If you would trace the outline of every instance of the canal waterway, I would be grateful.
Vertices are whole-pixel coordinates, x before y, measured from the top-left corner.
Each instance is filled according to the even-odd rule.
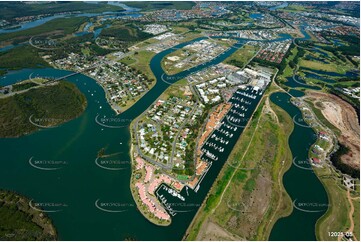
[[[9,33],[21,31],[37,27],[50,21],[56,19],[60,18],[79,17],[95,17],[102,16],[103,21],[104,20],[118,18],[137,18],[141,16],[140,9],[130,7],[124,4],[116,2],[110,2],[107,4],[123,7],[124,10],[120,11],[113,12],[91,13],[56,14],[51,16],[45,17],[31,21],[26,22],[19,24],[16,28],[0,29],[0,34],[4,34]],[[94,24],[90,22],[85,27],[84,31],[73,34],[76,36],[81,36],[89,33],[93,33],[95,39],[101,34],[102,29],[110,27],[110,24],[104,27],[96,28],[94,31],[90,32],[87,30]],[[24,44],[25,43],[20,43],[22,44],[8,45],[0,48],[0,52],[6,51]]]
[[[131,169],[129,153],[130,145],[129,123],[146,109],[169,85],[192,73],[219,63],[237,50],[237,48],[231,48],[211,61],[172,76],[164,75],[160,62],[164,56],[188,44],[184,43],[172,49],[161,52],[154,57],[151,62],[151,67],[158,81],[154,88],[149,91],[145,96],[131,108],[120,115],[116,116],[106,101],[103,89],[92,79],[81,74],[69,77],[69,81],[76,84],[85,95],[88,101],[88,105],[84,113],[76,119],[54,128],[44,129],[35,133],[17,138],[5,139],[0,139],[0,145],[3,151],[10,151],[2,154],[0,165],[0,188],[16,191],[31,198],[35,201],[46,205],[43,209],[47,211],[59,233],[59,240],[122,240],[128,238],[140,240],[180,240],[184,234],[189,224],[227,157],[226,155],[210,169],[196,195],[190,188],[187,196],[186,191],[182,191],[182,195],[186,197],[187,211],[178,213],[173,219],[172,224],[167,227],[159,227],[148,222],[136,208],[130,192],[129,185]],[[33,77],[58,77],[67,75],[72,72],[48,68],[46,69],[26,69],[9,73],[0,80],[0,85],[7,85]],[[109,163],[96,160],[98,153],[104,148],[106,154],[114,154]],[[108,128],[98,124],[95,119],[104,120],[104,124],[117,126],[117,128]],[[113,213],[102,211],[99,207],[117,211]],[[233,143],[238,139],[235,134]]]
[[[186,200],[178,200],[159,188],[158,192],[174,204],[174,208],[178,211],[170,226],[162,227],[154,225],[146,220],[137,209],[130,192],[129,186],[131,167],[129,154],[130,144],[129,123],[142,113],[170,85],[192,73],[222,62],[244,44],[244,40],[239,40],[234,46],[212,60],[174,75],[166,75],[161,67],[161,60],[167,55],[192,42],[183,43],[155,55],[149,64],[157,80],[156,85],[126,112],[116,116],[106,101],[104,91],[93,79],[81,74],[69,77],[69,81],[76,84],[85,95],[88,101],[88,105],[85,111],[80,117],[54,128],[43,129],[30,135],[8,139],[0,139],[2,153],[0,165],[0,187],[18,192],[27,196],[42,204],[57,228],[60,240],[122,240],[126,239],[147,240],[180,240],[210,188],[247,122],[262,96],[257,94],[255,99],[249,100],[250,104],[244,120],[229,139],[229,144],[224,151],[216,154],[218,158],[213,163],[197,193],[189,189],[183,189],[181,194]],[[291,167],[289,176],[283,180],[291,197],[303,202],[324,202],[324,189],[313,173],[309,174]],[[53,78],[67,75],[72,72],[48,68],[46,69],[26,69],[9,73],[0,80],[0,85],[7,85],[36,76]],[[320,213],[310,213],[314,215],[304,217],[304,222],[308,224],[307,228],[298,229],[299,224],[292,228],[282,220],[276,224],[271,239],[283,239],[281,231],[291,234],[298,230],[310,236],[314,231],[314,222],[320,217]],[[293,154],[303,159],[308,152],[307,148],[314,137],[309,130],[309,136],[303,137],[304,144],[290,143]],[[272,100],[293,115],[298,111],[280,94],[279,103],[272,95]],[[105,154],[111,154],[110,158],[100,161],[96,159],[98,152],[104,149]],[[294,212],[290,217],[295,223],[300,215]],[[311,198],[308,190],[315,191]],[[247,94],[251,95],[252,90],[245,90]],[[300,185],[305,184],[304,188],[300,190]],[[315,190],[307,189],[311,185]],[[226,131],[231,129],[225,126]]]
[[[133,17],[137,17],[141,16],[141,14],[136,12],[140,11],[140,9],[130,7],[122,3],[114,2],[111,1],[107,4],[118,6],[123,8],[124,9],[120,11],[116,11],[112,12],[110,11],[99,13],[73,13],[59,14],[55,14],[51,16],[45,17],[30,21],[25,22],[20,24],[13,28],[1,29],[0,30],[0,34],[5,33],[9,33],[16,32],[36,27],[48,22],[54,19],[60,18],[71,17],[78,17],[82,16],[87,17],[106,16],[103,18],[112,18],[126,15],[127,16]],[[95,1],[94,4],[96,4]]]
[[[316,240],[315,229],[315,225],[317,221],[328,209],[328,198],[325,190],[322,184],[314,173],[308,158],[308,153],[311,146],[317,140],[317,134],[303,121],[301,111],[294,105],[290,101],[290,96],[285,93],[275,93],[270,96],[271,101],[287,112],[294,121],[294,128],[289,138],[289,145],[292,153],[293,161],[292,165],[288,171],[284,174],[283,181],[284,187],[291,198],[293,203],[293,211],[289,216],[279,219],[274,226],[270,236],[270,240],[303,241]]]

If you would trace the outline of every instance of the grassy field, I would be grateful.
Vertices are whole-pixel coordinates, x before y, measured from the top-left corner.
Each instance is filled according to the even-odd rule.
[[[324,186],[327,192],[330,206],[326,213],[317,221],[316,228],[316,235],[318,240],[337,240],[337,237],[330,237],[328,232],[346,232],[350,225],[348,217],[348,214],[350,210],[350,206],[347,197],[347,193],[343,187],[342,189],[341,180],[337,177],[336,173],[328,168],[324,169],[315,169],[316,174],[320,179]],[[354,225],[359,227],[359,224]],[[355,211],[359,214],[359,212]]]
[[[148,38],[150,39],[147,39],[132,46],[139,48],[142,48],[150,44],[153,44],[159,42],[159,40],[152,38]]]
[[[347,67],[338,65],[334,63],[326,64],[316,61],[306,60],[302,59],[300,62],[300,67],[304,67],[313,69],[318,70],[333,72],[335,72],[340,74],[344,74],[347,70],[348,69]]]
[[[230,56],[224,61],[224,63],[237,66],[238,67],[243,68],[246,63],[254,56],[258,49],[258,47],[249,45],[245,45]]]
[[[33,87],[38,86],[36,83],[30,81],[28,82],[24,82],[18,83],[13,85],[13,87],[12,91],[15,92],[24,90],[29,89]]]
[[[44,34],[53,32],[57,32],[66,35],[71,33],[76,32],[81,25],[89,19],[86,17],[73,17],[71,18],[64,18],[54,19],[41,25],[37,27],[32,28],[16,32],[8,33],[0,35],[0,42],[4,41],[8,42],[15,39],[19,42],[29,40],[32,36]]]
[[[170,86],[161,94],[160,99],[166,100],[167,99],[171,96],[175,96],[183,99],[184,98],[185,98],[184,92],[185,90],[180,86],[185,86],[187,85],[187,81],[186,79],[182,79],[178,81],[177,80],[176,85],[172,85]]]
[[[192,40],[200,37],[204,37],[205,36],[200,33],[196,31],[188,31],[190,32],[185,32],[187,33],[183,34],[184,38],[183,39],[182,38],[180,42],[184,42]]]
[[[176,34],[179,34],[189,31],[189,28],[185,27],[181,27],[176,25],[174,26],[172,26],[173,31],[172,32]]]
[[[0,137],[16,137],[34,132],[40,128],[30,123],[29,119],[32,114],[34,119],[45,120],[42,122],[35,122],[43,126],[53,126],[61,124],[78,116],[85,110],[86,104],[86,99],[85,97],[74,84],[63,81],[56,85],[49,86],[33,89],[23,93],[0,99],[0,123],[2,124],[0,127]],[[69,107],[73,107],[70,110]]]
[[[137,62],[138,61],[133,58],[128,56],[129,57],[126,57],[120,60],[120,62],[126,64],[126,65],[130,65]]]
[[[154,52],[146,51],[138,51],[140,52],[135,52],[132,56],[126,57],[120,60],[120,62],[127,63],[132,62],[129,65],[138,70],[142,73],[146,75],[149,79],[153,79],[155,82],[155,77],[153,73],[150,68],[149,64],[151,59],[152,59],[155,54]]]
[[[184,48],[173,51],[162,59],[161,64],[162,68],[165,72],[165,73],[169,75],[173,75],[187,69],[191,67],[188,63],[184,65],[180,68],[175,66],[175,64],[176,64],[197,53],[191,50],[187,50]],[[167,58],[169,57],[178,57],[179,59],[175,61],[172,61]]]
[[[355,225],[355,228],[353,232],[357,239],[360,239],[360,196],[358,193],[358,199],[353,200],[353,203],[355,210],[353,217]]]
[[[292,12],[294,12],[303,11],[307,9],[303,6],[296,4],[291,4],[289,5],[285,8],[281,9],[281,11]]]
[[[282,161],[291,161],[291,155],[288,145],[288,136],[291,132],[293,127],[290,117],[281,109],[275,105],[271,104],[272,109],[276,113],[279,124],[275,121],[272,115],[264,113],[253,119],[248,127],[241,136],[211,189],[206,199],[189,228],[188,228],[186,240],[211,240],[225,239],[221,237],[207,237],[207,229],[210,224],[216,224],[221,227],[223,232],[228,233],[239,238],[249,240],[267,240],[270,232],[274,224],[280,216],[285,216],[291,209],[289,197],[284,190],[281,180],[284,172],[289,166],[291,162],[287,162],[283,165]],[[249,212],[241,212],[234,208],[242,208],[242,204],[247,208]],[[256,202],[251,198],[260,197],[262,198]],[[221,195],[224,190],[223,200],[221,201]],[[239,165],[243,169],[234,169]],[[258,107],[263,108],[264,102]],[[230,209],[230,205],[233,205],[233,209]],[[229,187],[226,186],[230,180]]]
[[[286,60],[287,65],[286,66],[282,74],[277,77],[278,78],[282,81],[286,81],[287,76],[288,77],[291,77],[293,75],[293,71],[294,69],[290,67],[288,63],[295,58],[296,54],[297,55],[298,50],[296,47],[291,50],[291,53]]]

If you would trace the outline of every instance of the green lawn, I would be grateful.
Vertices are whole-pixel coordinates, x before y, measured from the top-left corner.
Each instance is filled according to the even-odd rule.
[[[129,57],[126,57],[120,60],[120,62],[126,64],[126,65],[130,65],[136,62],[137,61],[133,58],[128,56]]]
[[[278,76],[281,80],[286,81],[287,76],[288,77],[292,77],[294,69],[290,67],[288,63],[292,60],[294,59],[298,52],[298,51],[297,47],[294,47],[291,51],[291,53],[286,60],[286,66],[282,74],[283,75]]]
[[[236,66],[242,68],[243,68],[246,63],[253,57],[258,50],[259,48],[255,46],[247,45],[245,45],[230,56],[224,61],[224,63]]]
[[[348,213],[350,209],[349,203],[346,196],[346,190],[341,188],[342,187],[340,179],[336,179],[337,177],[334,172],[329,169],[331,168],[327,168],[323,169],[315,169],[315,172],[320,179],[324,186],[327,192],[330,206],[325,214],[317,221],[316,226],[316,235],[318,240],[337,240],[337,237],[330,237],[328,232],[346,232],[350,225],[348,217]],[[355,225],[359,227],[359,224]]]
[[[149,79],[154,79],[155,81],[155,77],[151,70],[149,65],[150,61],[153,57],[155,54],[154,52],[146,51],[141,51],[137,52],[133,55],[128,58],[130,58],[136,60],[136,62],[134,62],[131,64],[129,65],[136,69],[145,74]]]
[[[348,69],[347,67],[335,64],[336,63],[325,64],[321,62],[316,61],[306,60],[302,59],[300,62],[300,67],[304,67],[313,69],[318,70],[326,71],[330,72],[334,72],[342,74],[344,74]]]

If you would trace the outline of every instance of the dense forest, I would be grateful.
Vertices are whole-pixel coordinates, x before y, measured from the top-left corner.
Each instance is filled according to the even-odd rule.
[[[61,124],[80,115],[85,110],[86,104],[86,97],[78,89],[74,84],[63,81],[56,85],[32,89],[24,93],[18,94],[5,98],[0,99],[0,137],[16,137],[33,132],[40,129],[29,121],[30,116],[34,116],[34,120],[40,120],[39,124],[43,126],[53,126]]]
[[[28,199],[13,192],[1,190],[0,191],[0,240],[47,240],[56,240],[56,233],[48,217],[42,213],[36,210],[32,209],[29,205],[29,201]]]
[[[360,178],[360,171],[355,169],[347,164],[341,161],[341,156],[348,153],[349,151],[349,149],[345,146],[338,142],[339,148],[331,157],[331,160],[334,166],[343,173],[345,173],[353,177],[354,178]]]

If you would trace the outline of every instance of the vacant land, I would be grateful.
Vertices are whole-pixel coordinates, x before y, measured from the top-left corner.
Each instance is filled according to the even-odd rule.
[[[149,64],[151,59],[153,58],[155,54],[154,52],[146,51],[139,51],[128,57],[126,57],[120,60],[120,62],[127,64],[132,67],[144,74],[153,82],[152,85],[155,84],[155,77],[153,73],[150,68]]]
[[[12,192],[0,190],[0,240],[56,240],[56,232],[49,218],[39,211],[32,209],[29,205],[29,200],[26,198]]]
[[[273,225],[279,217],[287,215],[290,211],[290,201],[282,185],[282,176],[290,164],[284,161],[291,161],[291,154],[288,145],[288,137],[293,128],[291,119],[284,111],[275,105],[269,103],[266,96],[258,108],[263,110],[253,119],[241,136],[218,177],[183,239],[190,240],[267,240]]]
[[[0,137],[16,137],[34,132],[40,128],[29,121],[32,116],[34,122],[42,126],[53,126],[61,124],[78,116],[85,110],[86,104],[86,99],[85,97],[74,84],[63,81],[56,85],[49,86],[33,89],[23,93],[0,99]]]
[[[349,215],[352,212],[353,221],[354,225],[353,233],[356,238],[355,240],[359,239],[360,234],[359,229],[359,212],[360,214],[359,206],[354,206],[354,212],[351,211],[351,206],[348,200],[347,196],[347,192],[346,188],[342,184],[342,177],[337,173],[330,167],[327,167],[323,169],[315,169],[315,172],[320,179],[324,186],[327,192],[329,200],[329,207],[326,213],[317,221],[316,228],[316,233],[317,239],[322,241],[333,240],[338,240],[338,237],[331,237],[329,233],[335,231],[346,232],[350,230],[351,224],[350,220]],[[359,193],[352,193],[354,204],[359,203]]]
[[[337,65],[333,63],[327,64],[317,61],[306,60],[302,59],[300,62],[300,66],[317,70],[333,72],[344,74],[349,68],[345,66]]]
[[[240,68],[243,68],[248,62],[256,53],[259,48],[257,46],[249,45],[245,45],[230,56],[225,60],[225,63],[228,64],[236,66]]]
[[[358,118],[356,112],[352,106],[345,101],[338,97],[334,95],[330,94],[309,91],[308,94],[310,100],[314,103],[315,107],[321,110],[323,116],[334,126],[341,131],[338,136],[339,142],[349,148],[349,152],[341,157],[341,160],[346,164],[356,169],[360,169],[360,128],[358,122]]]

